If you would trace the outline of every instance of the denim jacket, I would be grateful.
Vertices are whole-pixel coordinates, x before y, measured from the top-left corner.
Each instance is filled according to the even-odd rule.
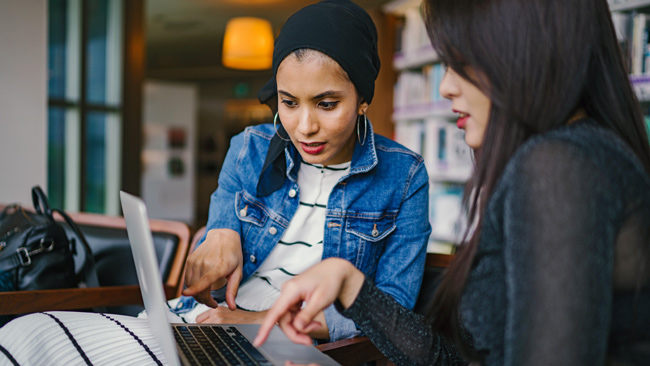
[[[401,304],[410,309],[414,306],[422,279],[427,242],[431,230],[428,218],[428,176],[422,157],[389,139],[373,134],[370,126],[367,141],[362,145],[356,143],[349,174],[341,179],[329,196],[323,242],[323,259],[330,257],[341,257],[351,262],[377,285],[383,291],[392,296]],[[287,178],[281,188],[264,197],[256,197],[256,188],[271,138],[276,133],[273,125],[251,126],[233,138],[219,177],[218,188],[212,195],[206,232],[216,228],[228,228],[240,233],[244,261],[242,282],[247,280],[263,262],[282,236],[299,205],[300,190],[296,181],[301,157],[291,143],[285,150]],[[353,322],[340,314],[331,306],[324,311],[331,341],[347,338],[360,334]]]

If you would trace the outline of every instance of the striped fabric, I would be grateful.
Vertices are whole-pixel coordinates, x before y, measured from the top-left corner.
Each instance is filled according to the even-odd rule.
[[[161,350],[156,343],[145,319],[119,315],[77,312],[48,312],[28,315],[15,319],[0,329],[0,365],[64,365],[68,366],[81,365],[165,365],[165,360]]]
[[[287,229],[278,243],[253,276],[240,287],[236,301],[238,306],[246,310],[261,311],[270,308],[278,296],[282,285],[285,281],[304,271],[322,259],[326,208],[330,193],[341,178],[349,173],[350,162],[324,167],[320,165],[313,165],[302,161],[297,180],[299,191],[300,204]]]

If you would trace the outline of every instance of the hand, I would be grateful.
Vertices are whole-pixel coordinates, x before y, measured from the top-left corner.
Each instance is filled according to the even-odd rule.
[[[268,311],[255,312],[238,309],[232,310],[222,307],[217,307],[217,308],[208,310],[203,313],[198,315],[196,318],[197,323],[231,324],[261,324],[267,312]]]
[[[219,305],[212,297],[210,291],[227,285],[226,296],[226,302],[231,310],[236,309],[235,299],[237,294],[239,284],[243,275],[243,261],[240,237],[238,233],[229,229],[212,229],[207,233],[206,240],[192,253],[188,257],[186,265],[185,283],[188,287],[181,293],[186,296],[192,296],[199,302],[215,308]]]
[[[289,339],[296,343],[308,345],[313,343],[308,333],[321,328],[323,324],[313,319],[323,310],[338,299],[345,308],[349,307],[355,300],[363,284],[364,275],[349,262],[340,258],[328,258],[299,275],[288,281],[283,285],[281,294],[267,314],[253,343],[257,346],[263,344],[275,323],[280,326]],[[304,300],[306,306],[302,307]]]

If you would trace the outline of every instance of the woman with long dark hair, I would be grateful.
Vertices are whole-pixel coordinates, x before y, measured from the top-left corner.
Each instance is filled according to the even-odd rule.
[[[315,311],[335,301],[340,312],[354,321],[388,358],[401,365],[465,364],[474,360],[484,365],[650,365],[650,148],[640,107],[634,95],[621,58],[606,0],[427,0],[423,9],[431,41],[448,68],[439,90],[450,100],[469,146],[475,149],[475,170],[464,191],[468,226],[462,245],[437,290],[427,318],[400,307],[343,259],[327,260],[284,285],[283,294],[268,315],[256,343],[261,343],[275,321],[297,342],[308,342],[307,332],[321,326],[312,319]]]

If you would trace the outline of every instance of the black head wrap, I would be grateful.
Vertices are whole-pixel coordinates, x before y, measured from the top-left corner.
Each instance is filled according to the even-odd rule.
[[[369,14],[359,6],[348,0],[325,0],[316,4],[310,5],[293,14],[283,26],[274,46],[273,59],[273,76],[269,81],[258,93],[259,102],[269,105],[273,111],[277,111],[277,105],[270,105],[276,103],[277,87],[275,76],[281,62],[294,51],[300,49],[311,49],[319,51],[334,59],[348,75],[363,99],[369,104],[373,100],[375,81],[380,68],[380,62],[377,49],[377,33],[376,28]],[[287,145],[277,134],[272,139],[257,185],[257,196],[265,196],[280,188],[284,182],[286,165],[284,149]],[[280,124],[277,132],[286,138],[287,134]]]
[[[317,50],[327,55],[336,61],[348,75],[360,94],[366,102],[371,103],[374,93],[375,81],[380,68],[380,62],[377,49],[377,33],[376,28],[369,14],[359,6],[348,0],[326,0],[301,9],[289,18],[283,26],[279,35],[275,42],[273,56],[273,78],[258,92],[258,97],[261,103],[266,103],[277,94],[277,86],[275,78],[280,63],[293,51],[304,48]]]

